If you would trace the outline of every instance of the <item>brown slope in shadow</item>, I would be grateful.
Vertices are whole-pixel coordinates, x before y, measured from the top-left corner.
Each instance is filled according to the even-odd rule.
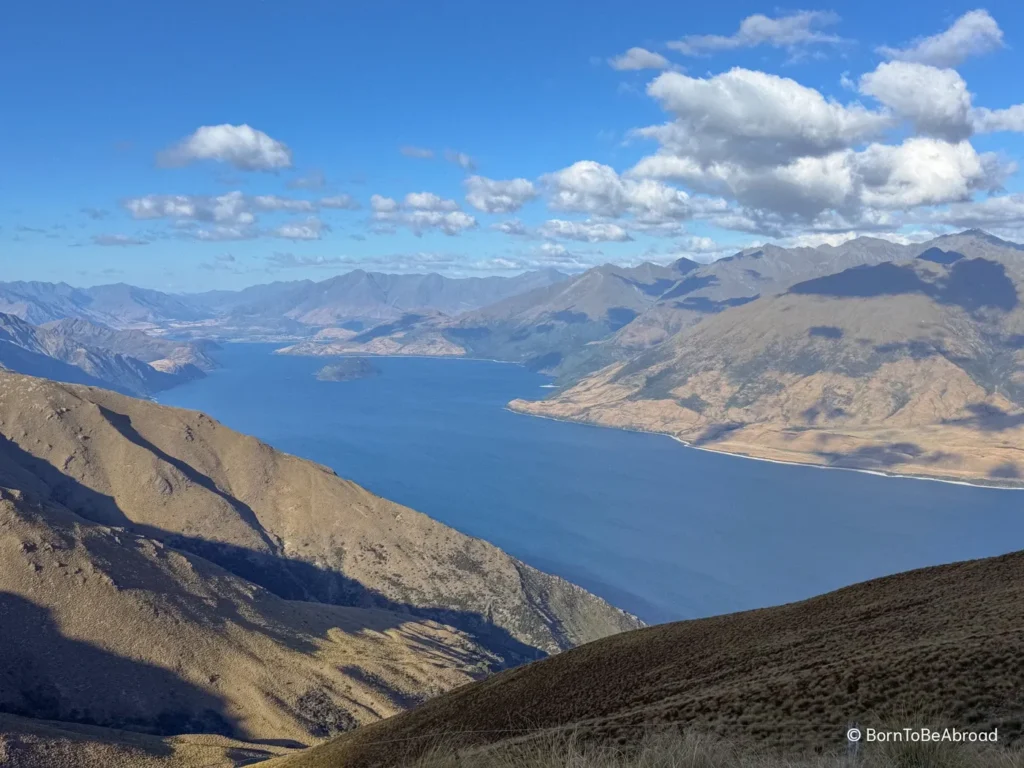
[[[920,570],[860,584],[800,603],[708,619],[659,626],[615,636],[466,687],[409,712],[280,762],[281,768],[351,768],[407,765],[439,743],[451,747],[483,745],[559,729],[577,729],[583,737],[613,744],[637,743],[651,728],[685,728],[711,732],[733,740],[781,750],[838,749],[851,722],[875,726],[903,712],[934,713],[934,724],[976,729],[999,727],[1002,745],[1022,740],[1024,665],[1024,552],[1006,556]]]
[[[119,526],[199,550],[245,578],[257,579],[270,562],[277,592],[289,581],[287,597],[350,604],[381,604],[377,598],[449,618],[466,616],[473,631],[490,632],[497,643],[492,649],[513,664],[639,625],[638,621],[566,581],[535,570],[482,541],[465,536],[421,514],[379,498],[321,466],[276,451],[256,439],[235,433],[202,414],[164,407],[104,391],[0,374],[0,435],[22,482],[94,521]]]

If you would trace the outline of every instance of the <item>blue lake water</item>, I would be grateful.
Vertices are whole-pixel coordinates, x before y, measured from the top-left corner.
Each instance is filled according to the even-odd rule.
[[[768,463],[689,449],[666,437],[563,423],[515,414],[503,408],[510,399],[544,397],[546,379],[517,366],[483,361],[406,358],[373,359],[381,376],[344,383],[318,382],[313,374],[329,360],[271,355],[268,345],[228,345],[219,356],[224,367],[206,378],[163,394],[160,402],[204,411],[233,428],[254,435],[287,452],[318,461],[379,494],[419,510],[470,535],[484,538],[531,564],[566,577],[651,622],[689,618],[789,602],[874,577],[918,567],[1024,549],[1024,491],[1008,491]]]

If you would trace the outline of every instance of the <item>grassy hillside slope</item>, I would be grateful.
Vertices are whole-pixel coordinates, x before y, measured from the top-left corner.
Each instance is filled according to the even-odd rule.
[[[346,735],[330,743],[273,763],[276,768],[348,768],[411,765],[440,745],[449,753],[528,738],[543,741],[553,734],[571,732],[587,743],[625,746],[642,742],[651,731],[690,730],[723,737],[735,744],[796,753],[845,748],[848,726],[914,725],[904,713],[926,714],[929,724],[980,730],[998,728],[1002,747],[1022,740],[1024,655],[1024,552],[1006,556],[919,570],[856,585],[806,601],[780,607],[654,627],[612,637],[460,689],[408,713]],[[649,765],[730,765],[726,763],[681,761],[653,762]],[[928,762],[894,764],[937,765]]]

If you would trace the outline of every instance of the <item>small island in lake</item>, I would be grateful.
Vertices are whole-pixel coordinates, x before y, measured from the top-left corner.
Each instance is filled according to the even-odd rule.
[[[325,366],[317,372],[316,378],[321,381],[339,382],[356,380],[379,375],[379,370],[365,359],[359,358],[349,358],[342,361]]]

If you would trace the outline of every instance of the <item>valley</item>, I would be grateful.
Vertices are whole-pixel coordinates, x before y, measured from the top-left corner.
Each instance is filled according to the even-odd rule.
[[[1024,483],[1024,315],[1019,304],[1020,247],[976,230],[910,246],[863,238],[815,249],[756,247],[706,265],[688,261],[476,280],[354,272],[324,281],[274,284],[228,293],[175,295],[118,287],[0,284],[6,313],[0,320],[0,507],[0,614],[11,633],[0,673],[0,752],[33,767],[50,748],[68,765],[128,765],[283,764],[390,764],[395,755],[374,750],[376,728],[420,741],[442,720],[490,728],[489,685],[502,700],[551,701],[529,732],[543,740],[582,723],[594,744],[612,743],[634,724],[658,720],[641,706],[634,722],[613,712],[636,707],[586,688],[601,713],[574,709],[529,676],[543,657],[596,658],[600,667],[628,670],[624,656],[660,657],[658,635],[634,631],[655,623],[671,644],[734,633],[757,646],[743,658],[769,658],[790,612],[828,626],[835,602],[856,614],[881,599],[896,616],[907,609],[886,586],[848,586],[884,576],[919,589],[930,606],[947,599],[943,579],[966,589],[974,571],[942,571],[944,563],[1003,556],[971,567],[1004,575],[1010,597],[1023,528],[1014,491]],[[749,676],[677,701],[672,720],[740,745],[750,732],[786,751],[824,747],[835,722],[803,732],[758,693],[775,684]],[[991,710],[978,688],[949,677],[965,698],[956,718]],[[760,701],[763,718],[704,716],[734,710],[733,696]],[[886,632],[880,624],[835,655],[861,653]],[[664,686],[689,685],[679,664],[666,656]],[[977,669],[1003,669],[1006,655],[997,649]],[[505,742],[472,741],[465,750],[507,749]],[[70,655],[84,660],[72,675],[57,662]],[[934,577],[892,574],[935,567]],[[1013,713],[998,722],[1016,739]],[[814,689],[835,703],[832,683]]]

